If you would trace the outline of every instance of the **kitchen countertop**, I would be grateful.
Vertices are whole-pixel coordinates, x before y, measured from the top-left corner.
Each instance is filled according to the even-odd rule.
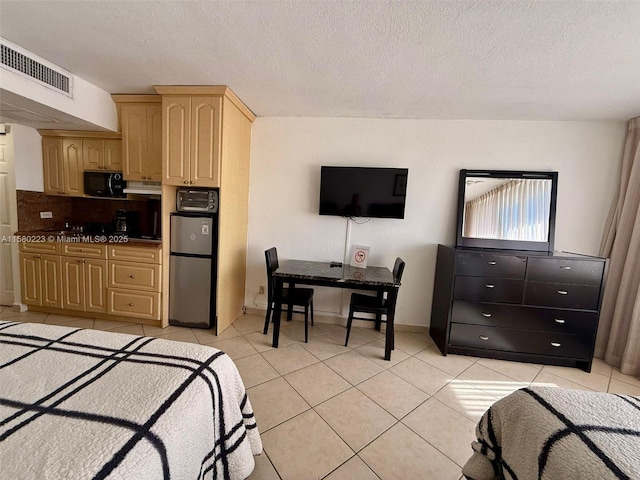
[[[98,243],[154,248],[161,248],[162,242],[161,240],[133,238],[125,237],[119,235],[79,233],[59,231],[19,231],[14,233],[14,237],[21,237],[15,241],[26,242],[39,242],[82,243]]]

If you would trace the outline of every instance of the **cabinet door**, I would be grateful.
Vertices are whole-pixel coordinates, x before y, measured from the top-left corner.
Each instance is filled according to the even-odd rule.
[[[194,186],[209,187],[220,187],[219,174],[220,142],[221,134],[221,113],[222,97],[202,96],[204,97],[192,97],[191,110],[191,137],[190,160],[190,184]]]
[[[84,273],[86,282],[85,287],[85,309],[86,311],[107,313],[107,298],[106,294],[107,284],[107,260],[88,260],[84,265],[85,271]]]
[[[82,258],[68,257],[62,257],[62,271],[63,293],[63,308],[68,309],[85,311],[85,294],[84,287],[85,283],[84,266],[84,261]]]
[[[163,116],[162,135],[163,183],[169,185],[184,186],[189,184],[189,174],[190,124],[191,119],[190,112],[191,98],[183,96],[163,96],[162,102]]]
[[[42,141],[43,155],[44,185],[44,193],[48,195],[63,195],[63,146],[61,138],[51,138],[43,137]]]
[[[104,170],[110,171],[123,172],[122,144],[122,141],[117,139],[108,139],[104,141]]]
[[[84,168],[82,156],[82,139],[63,139],[63,182],[65,194],[73,196],[84,196],[83,176]]]
[[[104,140],[87,138],[82,140],[82,150],[83,166],[84,170],[102,170],[104,166]]]
[[[42,277],[41,275],[39,255],[27,254],[20,254],[20,272],[22,296],[22,303],[29,305],[42,305]]]
[[[61,266],[61,257],[58,255],[42,255],[41,262],[42,290],[42,306],[62,308],[62,303]]]
[[[162,105],[157,105],[147,106],[147,150],[146,179],[158,182],[162,181],[162,167],[163,163],[162,158]]]
[[[144,166],[146,162],[147,148],[146,149],[147,137],[146,105],[140,104],[127,104],[121,106],[122,132],[123,170],[124,180],[139,181],[143,180],[144,172]]]

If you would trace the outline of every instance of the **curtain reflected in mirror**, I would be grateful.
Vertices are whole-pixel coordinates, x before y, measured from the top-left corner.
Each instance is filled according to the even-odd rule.
[[[549,240],[549,215],[551,203],[552,179],[520,179],[467,177],[465,183],[462,237],[475,238],[545,242]]]

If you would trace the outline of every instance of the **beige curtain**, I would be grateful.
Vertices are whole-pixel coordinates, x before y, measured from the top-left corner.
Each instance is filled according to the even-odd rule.
[[[596,343],[595,357],[604,358],[607,363],[619,367],[621,372],[629,375],[640,376],[640,150],[640,117],[630,120],[622,164],[621,180],[617,200],[612,207],[605,229],[600,254],[609,258],[609,266]]]

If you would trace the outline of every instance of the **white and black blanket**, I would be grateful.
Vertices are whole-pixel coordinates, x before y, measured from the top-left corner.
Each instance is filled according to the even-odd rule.
[[[498,479],[583,480],[640,479],[640,397],[546,387],[533,387],[519,390],[500,400],[490,407],[477,425],[476,432],[478,440],[472,444],[474,453],[463,468],[463,472],[467,479],[479,480]]]
[[[207,346],[123,334],[28,323],[0,322],[0,479],[51,480],[116,479],[121,480],[244,479],[253,471],[254,455],[261,453],[262,446],[252,409],[236,366],[225,353]]]

